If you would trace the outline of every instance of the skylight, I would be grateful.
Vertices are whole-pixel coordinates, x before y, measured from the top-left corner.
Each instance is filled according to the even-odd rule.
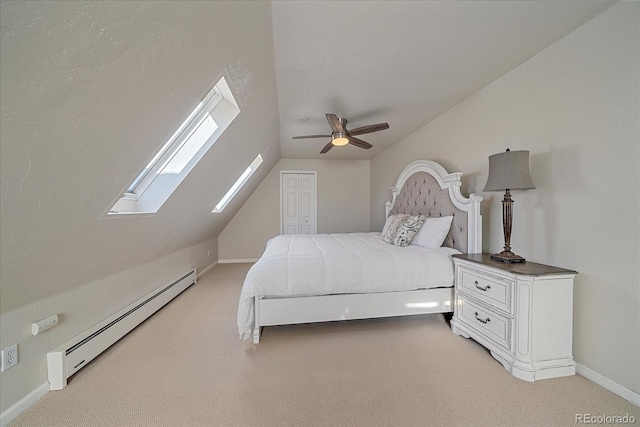
[[[157,153],[126,189],[124,193],[108,213],[112,214],[156,213],[182,181],[222,134],[239,113],[239,109],[224,78],[222,78],[203,98],[180,125]]]
[[[182,172],[187,164],[204,145],[211,136],[217,130],[218,126],[211,116],[207,115],[199,122],[197,126],[178,148],[170,158],[168,158],[160,168],[159,173],[164,174],[170,173],[174,174],[178,174]]]
[[[258,155],[242,174],[229,190],[219,202],[211,213],[221,213],[228,204],[250,178],[257,168],[261,165],[263,161],[262,157],[259,153]]]

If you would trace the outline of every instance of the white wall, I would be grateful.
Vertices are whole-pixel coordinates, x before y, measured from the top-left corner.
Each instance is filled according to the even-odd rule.
[[[186,2],[94,1],[0,2],[0,70],[0,150],[1,239],[0,244],[0,349],[18,342],[20,364],[1,374],[2,391],[1,412],[46,380],[44,369],[45,352],[144,294],[152,286],[159,286],[193,266],[200,268],[217,259],[217,235],[280,157],[278,113],[270,2]],[[104,215],[206,92],[224,75],[242,111],[156,214],[108,218]],[[259,152],[265,163],[220,215],[211,214],[212,209]],[[63,315],[60,326],[36,338],[29,336],[29,324],[55,312]],[[205,247],[213,254],[206,262],[202,258]]]
[[[371,211],[372,229],[380,229],[385,215],[378,207],[388,198],[388,187],[407,164],[416,159],[430,159],[440,162],[451,172],[463,171],[463,193],[475,192],[483,195],[484,251],[500,251],[503,243],[500,193],[482,193],[488,170],[488,156],[507,148],[531,150],[531,170],[536,190],[512,192],[514,203],[513,250],[529,260],[578,270],[574,298],[574,354],[576,361],[633,391],[640,392],[640,224],[640,2],[621,2],[376,157],[371,162]]]
[[[2,314],[0,318],[3,342],[19,342],[19,364],[3,373],[0,388],[1,407],[3,412],[12,405],[42,384],[47,383],[46,353],[115,313],[155,289],[179,277],[194,267],[198,273],[210,266],[217,260],[217,239],[214,238],[149,263],[82,286],[43,300],[32,303]],[[59,325],[36,336],[31,336],[30,324],[53,314],[59,314]]]
[[[2,214],[1,219],[1,286],[0,313],[144,264],[217,236],[243,201],[280,157],[277,99],[270,4],[266,2],[138,2],[53,1],[49,2],[2,2],[1,127]],[[106,212],[206,93],[224,74],[241,108],[241,113],[155,215],[104,218]],[[222,215],[211,215],[212,209],[259,152],[266,162]]]
[[[318,205],[318,233],[351,232],[369,232],[369,160],[319,160],[281,159],[265,178],[219,236],[218,240],[220,260],[257,259],[263,252],[268,239],[280,234],[279,218],[280,212],[280,170],[317,171]]]

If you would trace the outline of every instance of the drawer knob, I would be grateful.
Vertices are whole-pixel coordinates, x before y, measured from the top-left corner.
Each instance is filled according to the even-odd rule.
[[[477,320],[484,324],[490,322],[490,318],[488,317],[485,319],[478,318],[479,314],[478,312],[475,312],[475,316]]]
[[[480,286],[479,285],[478,281],[476,280],[474,283],[476,288],[482,291],[488,291],[486,290],[490,289],[490,285],[486,285],[484,288]]]

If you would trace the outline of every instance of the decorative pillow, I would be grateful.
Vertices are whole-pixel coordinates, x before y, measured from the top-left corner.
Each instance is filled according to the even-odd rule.
[[[392,221],[387,231],[383,237],[384,241],[391,244],[402,247],[408,246],[426,219],[424,216],[410,216],[403,214],[399,214]]]
[[[397,215],[390,215],[386,220],[385,224],[382,230],[381,235],[384,236],[388,230],[393,220],[396,216]]]
[[[396,214],[390,219],[388,226],[385,223],[386,230],[382,233],[383,241],[390,243],[397,230],[398,227],[405,217],[407,217],[410,215],[402,214]]]
[[[446,217],[431,218],[427,218],[422,226],[411,242],[412,245],[416,245],[428,248],[437,248],[441,247],[450,229],[453,217],[454,216],[444,216]]]

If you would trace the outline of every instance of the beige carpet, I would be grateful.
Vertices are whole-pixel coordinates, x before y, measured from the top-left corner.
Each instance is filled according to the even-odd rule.
[[[238,340],[235,319],[239,292],[249,264],[226,265],[216,267],[175,300],[74,376],[65,390],[50,393],[13,422],[12,426],[470,426],[575,426],[575,414],[608,415],[633,415],[640,425],[640,408],[579,376],[547,380],[530,383],[514,378],[478,344],[453,334],[441,315],[437,315],[265,328],[260,345]]]

